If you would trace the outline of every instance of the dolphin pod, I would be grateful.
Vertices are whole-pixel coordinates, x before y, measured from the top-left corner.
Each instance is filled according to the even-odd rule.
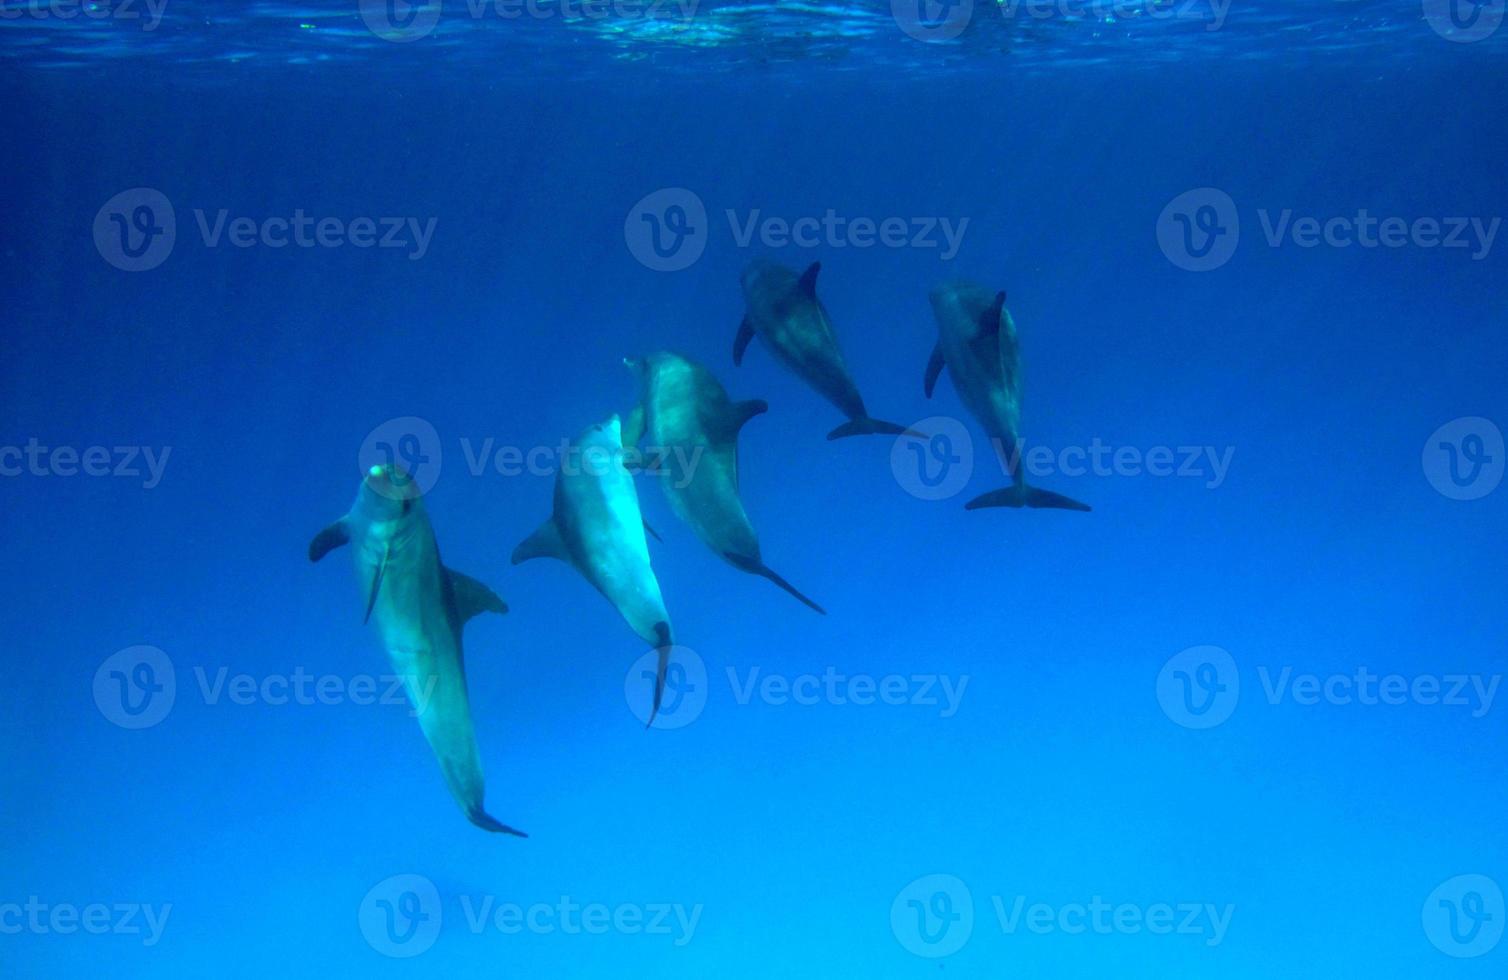
[[[616,414],[576,435],[556,476],[552,515],[511,553],[514,565],[545,556],[567,562],[609,601],[636,635],[658,653],[649,726],[661,707],[668,666],[676,640],[650,558],[645,531],[657,537],[642,516],[632,471],[638,468],[658,476],[671,508],[715,554],[742,571],[765,578],[820,614],[826,611],[765,564],[756,533],[740,498],[737,441],[741,427],[769,408],[763,400],[732,401],[711,370],[679,354],[661,351],[624,362],[638,377],[639,397],[625,424]],[[467,693],[461,633],[466,622],[482,612],[506,613],[507,607],[485,584],[443,566],[422,498],[409,475],[389,464],[367,470],[350,511],[318,534],[308,548],[313,562],[350,543],[366,613],[405,688],[452,796],[472,823],[489,831],[528,836],[492,817],[483,806],[484,785]],[[1027,484],[1016,450],[1020,423],[1021,367],[1015,327],[1003,293],[959,279],[938,286],[928,294],[939,334],[926,370],[924,389],[930,399],[945,367],[963,403],[994,441],[1012,485],[969,500],[965,508],[1020,507],[1090,511],[1089,505]],[[828,440],[860,434],[925,437],[909,428],[869,417],[814,288],[821,264],[813,262],[802,275],[763,258],[750,263],[741,277],[747,311],[733,348],[736,366],[757,334],[780,362],[845,413],[849,420],[828,434]],[[642,440],[648,444],[650,464],[629,466]]]

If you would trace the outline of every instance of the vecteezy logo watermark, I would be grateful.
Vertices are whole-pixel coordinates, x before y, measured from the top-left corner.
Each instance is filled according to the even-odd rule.
[[[731,666],[725,668],[725,678],[734,703],[744,707],[756,701],[767,706],[861,706],[881,705],[938,708],[940,718],[950,718],[957,714],[970,677],[932,674],[848,675],[829,665],[821,674],[805,673],[793,676],[766,672],[757,665],[744,670]],[[672,648],[661,709],[653,728],[679,729],[697,719],[705,709],[711,688],[704,661],[693,649],[680,646]],[[625,696],[631,711],[641,721],[648,721],[658,661],[656,650],[637,658],[625,677]]]
[[[1495,880],[1480,874],[1468,874],[1454,877],[1437,886],[1425,900],[1421,914],[1424,931],[1432,944],[1448,956],[1465,959],[1480,957],[1492,951],[1498,944],[1504,932],[1505,905],[1503,892]]]
[[[1055,477],[1113,477],[1202,478],[1206,489],[1218,489],[1226,480],[1234,455],[1235,447],[1195,446],[1155,446],[1147,449],[1131,446],[1113,446],[1096,437],[1086,446],[1051,447],[1038,445],[1029,447],[1020,437],[1010,447],[991,439],[1003,475],[1010,479],[1018,470],[1032,484]],[[910,495],[932,502],[953,497],[965,488],[973,471],[974,453],[973,442],[962,422],[949,417],[935,416],[914,423],[911,428],[926,435],[897,437],[891,448],[891,469],[898,484]]]
[[[1409,677],[1399,674],[1376,674],[1363,665],[1351,673],[1296,673],[1290,665],[1275,669],[1258,664],[1258,677],[1267,705],[1277,705],[1288,699],[1298,706],[1437,706],[1469,708],[1472,719],[1483,718],[1490,712],[1502,679],[1501,674],[1421,674]],[[1157,698],[1164,712],[1172,721],[1189,728],[1199,729],[1217,726],[1229,718],[1238,703],[1242,683],[1234,658],[1220,647],[1200,646],[1181,651],[1166,663],[1158,675]]]
[[[1222,943],[1236,910],[1232,904],[1218,905],[1209,902],[1153,903],[1144,906],[1133,903],[1112,903],[1095,894],[1089,901],[1059,904],[1030,902],[1025,894],[1009,898],[995,894],[990,898],[1001,933],[1012,936],[1025,932],[1037,935],[1063,934],[1199,936],[1209,948]],[[975,922],[972,896],[963,882],[952,875],[934,874],[917,879],[903,888],[892,903],[890,914],[892,931],[904,949],[923,958],[940,958],[958,951],[971,936]]]
[[[1442,495],[1455,500],[1474,500],[1484,497],[1497,488],[1504,476],[1504,440],[1501,430],[1489,419],[1478,417],[1466,417],[1456,419],[1437,428],[1426,441],[1422,453],[1422,467],[1428,482]]]
[[[438,432],[430,422],[415,415],[388,419],[368,433],[358,452],[358,469],[364,476],[376,467],[388,467],[393,475],[392,480],[375,485],[379,492],[391,495],[398,499],[408,499],[428,493],[438,481],[443,457],[443,450]]]
[[[689,907],[679,903],[581,903],[565,895],[552,902],[519,903],[498,901],[494,895],[460,895],[459,902],[468,931],[477,936],[490,929],[504,935],[530,934],[667,936],[677,948],[691,943],[703,911],[701,903]],[[358,927],[370,947],[382,955],[395,958],[411,958],[430,950],[440,935],[444,918],[441,897],[433,882],[418,874],[400,874],[381,881],[366,893],[358,909]]]
[[[1205,187],[1187,191],[1170,200],[1159,216],[1156,227],[1157,240],[1165,256],[1176,266],[1187,271],[1199,272],[1212,270],[1224,265],[1234,254],[1239,241],[1240,220],[1234,200],[1225,192],[1216,188]]]
[[[142,489],[153,489],[160,483],[172,447],[130,446],[91,446],[81,449],[69,446],[47,447],[34,437],[23,446],[0,446],[0,477],[16,477],[27,475],[38,477],[70,477],[81,474],[91,477],[144,478]],[[137,459],[145,461],[147,471],[144,475]]]
[[[1354,214],[1324,217],[1296,216],[1292,209],[1271,210],[1264,208],[1256,210],[1266,244],[1273,249],[1289,244],[1306,249],[1320,247],[1373,249],[1377,248],[1468,249],[1474,262],[1488,257],[1502,219],[1458,216],[1405,218],[1400,216],[1376,217],[1363,207]],[[1234,200],[1222,190],[1207,187],[1188,191],[1168,202],[1159,217],[1156,228],[1158,243],[1165,256],[1178,268],[1196,272],[1210,271],[1226,264],[1235,253],[1240,239],[1240,218]]]
[[[755,244],[767,249],[797,248],[864,249],[875,247],[936,250],[945,262],[956,256],[969,223],[969,218],[887,216],[880,219],[839,215],[835,209],[827,209],[822,216],[806,216],[793,219],[766,215],[757,208],[742,214],[731,208],[724,211],[731,238],[738,248],[748,248]],[[665,188],[645,196],[631,208],[625,220],[624,233],[629,252],[641,263],[652,270],[666,272],[681,271],[696,262],[706,249],[712,229],[705,205],[698,195],[684,188]]]
[[[701,198],[692,191],[676,187],[654,191],[636,203],[625,218],[624,235],[630,253],[642,264],[654,271],[671,272],[683,270],[696,262],[705,250],[710,234],[707,212]]]
[[[1165,714],[1176,723],[1192,729],[1212,728],[1222,723],[1234,712],[1240,697],[1240,678],[1234,660],[1228,652],[1220,647],[1205,645],[1188,648],[1168,660],[1159,673],[1156,686],[1157,699]]]
[[[151,188],[139,187],[120,192],[105,203],[96,214],[93,225],[93,238],[97,249],[106,262],[118,269],[130,272],[146,271],[161,265],[172,252],[176,239],[176,220],[172,204],[162,193]]]
[[[331,674],[315,675],[298,666],[290,673],[272,673],[260,676],[243,673],[233,674],[223,665],[212,674],[201,665],[192,668],[198,694],[205,705],[213,708],[223,703],[238,706],[331,706],[345,704],[407,707],[411,716],[416,716],[429,704],[437,679],[433,675],[359,674],[348,677]],[[178,692],[176,669],[169,655],[154,646],[133,646],[107,658],[96,671],[93,688],[96,704],[104,718],[125,729],[144,729],[161,723],[173,708]]]
[[[348,246],[357,248],[406,249],[409,261],[422,260],[430,245],[439,219],[432,217],[422,221],[414,217],[311,217],[300,207],[288,217],[277,216],[258,219],[246,216],[231,217],[227,209],[217,209],[212,218],[203,209],[193,209],[195,224],[205,248],[219,248],[223,242],[241,250],[258,246],[274,249],[289,247],[333,249]],[[173,206],[164,194],[149,188],[135,188],[116,195],[98,211],[93,225],[94,241],[101,256],[112,266],[130,272],[148,271],[162,264],[175,247],[177,226]]]
[[[892,472],[898,484],[908,493],[922,500],[935,501],[953,497],[967,485],[973,470],[973,442],[962,422],[950,417],[934,416],[915,422],[910,429],[925,436],[899,436],[892,445],[890,460]]]
[[[420,955],[433,946],[441,931],[443,916],[439,892],[431,880],[416,874],[399,874],[377,883],[366,893],[358,908],[358,926],[368,945],[378,953],[393,958],[408,958]]]
[[[964,882],[955,876],[944,874],[930,874],[914,880],[903,888],[893,901],[890,912],[891,931],[902,947],[912,954],[926,958],[942,958],[957,952],[969,939],[973,930],[975,913],[971,894]]]
[[[176,697],[176,675],[172,661],[161,649],[152,646],[140,645],[123,649],[108,657],[96,670],[93,681],[93,698],[103,717],[120,727],[133,730],[149,728],[159,724],[171,710]]]
[[[967,27],[973,15],[974,0],[891,0],[892,17],[903,32],[914,39],[926,42],[950,41],[960,36]]]
[[[33,895],[24,903],[0,903],[0,935],[71,935],[80,931],[93,935],[117,935],[142,936],[142,946],[153,947],[159,942],[173,907],[170,902],[159,906],[139,903],[92,903],[81,907],[70,903],[50,904]]]
[[[681,728],[697,720],[706,706],[708,687],[705,664],[700,656],[688,647],[673,646],[670,651],[661,707],[654,717],[652,728],[668,730]],[[624,688],[625,698],[633,715],[648,725],[653,705],[653,694],[657,679],[659,652],[651,649],[636,660],[625,676]]]
[[[1423,0],[1423,10],[1425,18],[1433,31],[1446,40],[1455,43],[1471,43],[1491,37],[1499,28],[1505,17],[1506,0]]]
[[[418,3],[407,0],[359,0],[359,14],[369,30],[381,39],[398,43],[403,43],[418,40],[430,34],[438,23],[442,6],[441,0],[424,0]]]

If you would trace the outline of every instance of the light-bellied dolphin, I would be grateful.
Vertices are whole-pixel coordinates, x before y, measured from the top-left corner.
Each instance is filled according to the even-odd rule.
[[[994,293],[972,282],[957,280],[943,283],[931,291],[930,300],[939,329],[939,338],[926,369],[925,392],[930,399],[941,371],[946,366],[964,404],[986,429],[1013,481],[1012,486],[981,495],[967,503],[965,508],[1012,507],[1055,508],[1089,512],[1089,506],[1059,494],[1028,486],[1020,465],[1018,439],[1021,402],[1021,365],[1015,325],[1005,305],[1006,293]]]
[[[625,364],[639,376],[642,400],[625,425],[624,446],[633,448],[644,435],[657,462],[657,475],[672,508],[716,554],[743,571],[765,577],[817,612],[826,612],[762,562],[759,541],[739,497],[737,435],[746,421],[768,410],[762,399],[732,403],[723,387],[707,368],[675,353],[661,351],[642,358],[625,358]]]
[[[650,725],[661,704],[670,651],[674,644],[670,621],[649,558],[644,523],[632,477],[624,467],[621,422],[616,413],[603,423],[588,427],[572,442],[556,476],[552,517],[513,551],[512,561],[515,565],[534,558],[549,557],[568,562],[611,602],[639,637],[654,646],[659,654]]]
[[[482,612],[506,613],[508,607],[487,586],[443,565],[425,508],[411,476],[381,464],[368,470],[349,513],[320,532],[309,545],[309,560],[317,562],[335,548],[351,542],[358,582],[362,589],[368,619],[375,618],[379,636],[397,675],[401,678],[425,736],[440,765],[449,790],[473,824],[490,831],[528,836],[498,821],[484,810],[484,779],[476,745],[468,698],[462,642],[463,627],[470,618]]]
[[[747,308],[735,341],[733,356],[735,365],[740,365],[751,338],[757,335],[776,358],[847,415],[850,421],[829,432],[828,440],[860,434],[918,435],[902,426],[869,417],[862,398],[848,370],[829,317],[815,292],[820,263],[815,261],[799,277],[793,270],[762,257],[751,262],[740,277]]]

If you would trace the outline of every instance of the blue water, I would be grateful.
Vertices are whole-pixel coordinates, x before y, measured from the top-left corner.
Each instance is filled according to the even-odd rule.
[[[1508,25],[1467,40],[1504,8],[1458,9],[1463,29],[1401,1],[1210,8],[1081,8],[1041,19],[978,9],[955,40],[910,38],[883,4],[707,4],[687,21],[474,16],[449,3],[428,34],[389,44],[347,5],[169,3],[156,28],[5,3],[0,456],[8,694],[0,719],[0,974],[5,977],[536,976],[1501,977],[1506,971],[1505,710],[1503,439],[1508,419],[1508,238],[1486,234],[1508,210],[1501,96]],[[666,347],[701,361],[738,398],[770,403],[741,433],[741,492],[771,566],[828,609],[825,618],[720,561],[674,516],[651,475],[638,480],[654,567],[680,642],[664,719],[644,730],[643,644],[582,577],[561,563],[508,561],[551,510],[554,447],[637,398],[622,358]],[[425,470],[426,506],[448,565],[490,584],[511,607],[465,628],[470,697],[493,815],[530,833],[526,841],[473,828],[450,798],[370,627],[347,551],[310,565],[309,538],[346,511],[381,442]],[[921,381],[937,333],[927,290],[955,276],[1007,291],[1023,352],[1025,448],[1043,447],[1031,482],[1092,504],[1092,513],[962,507],[1008,481],[946,375],[929,401]],[[822,269],[818,287],[872,413],[948,439],[823,438],[843,417],[756,343],[735,369],[741,269],[757,256]],[[364,246],[362,219],[402,218],[395,247]],[[853,219],[901,221],[893,243],[864,246]],[[332,221],[326,244],[279,229],[299,216]],[[778,224],[806,218],[807,244],[782,243]]]

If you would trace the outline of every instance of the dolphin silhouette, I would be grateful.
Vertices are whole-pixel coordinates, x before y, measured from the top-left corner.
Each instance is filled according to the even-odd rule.
[[[820,263],[815,261],[799,277],[793,270],[764,258],[753,260],[744,271],[741,279],[747,310],[735,340],[733,360],[739,366],[750,342],[757,334],[774,357],[842,411],[850,420],[827,434],[829,440],[860,434],[921,435],[899,425],[871,418],[847,367],[829,317],[815,292]]]
[[[644,524],[631,474],[624,468],[621,420],[615,413],[606,422],[588,427],[568,444],[568,454],[557,474],[552,517],[513,551],[512,562],[516,565],[535,558],[552,557],[569,563],[610,601],[640,638],[653,645],[659,654],[650,725],[660,707],[673,639],[671,625],[649,558]]]
[[[484,808],[484,779],[476,745],[467,691],[462,640],[463,625],[481,612],[505,613],[508,607],[483,583],[443,566],[429,519],[412,477],[393,466],[379,465],[368,470],[349,513],[320,532],[309,545],[309,559],[315,563],[339,546],[351,543],[357,578],[364,591],[366,618],[375,620],[381,642],[403,684],[450,791],[471,822],[486,830],[528,836],[496,820]]]
[[[661,351],[642,358],[627,358],[624,363],[640,377],[641,403],[631,414],[624,432],[624,446],[633,447],[645,434],[657,458],[661,486],[674,511],[718,555],[740,570],[766,578],[820,614],[826,611],[762,562],[759,540],[739,497],[737,436],[744,423],[768,409],[762,399],[732,403],[722,385],[706,368],[676,353]]]
[[[1005,306],[1006,293],[994,293],[975,283],[954,279],[931,290],[930,299],[940,336],[927,366],[924,385],[929,399],[945,365],[963,402],[990,434],[1013,485],[978,496],[965,505],[967,510],[989,507],[1028,507],[1091,511],[1089,506],[1060,494],[1027,486],[1017,451],[1021,401],[1021,364],[1014,321]]]

